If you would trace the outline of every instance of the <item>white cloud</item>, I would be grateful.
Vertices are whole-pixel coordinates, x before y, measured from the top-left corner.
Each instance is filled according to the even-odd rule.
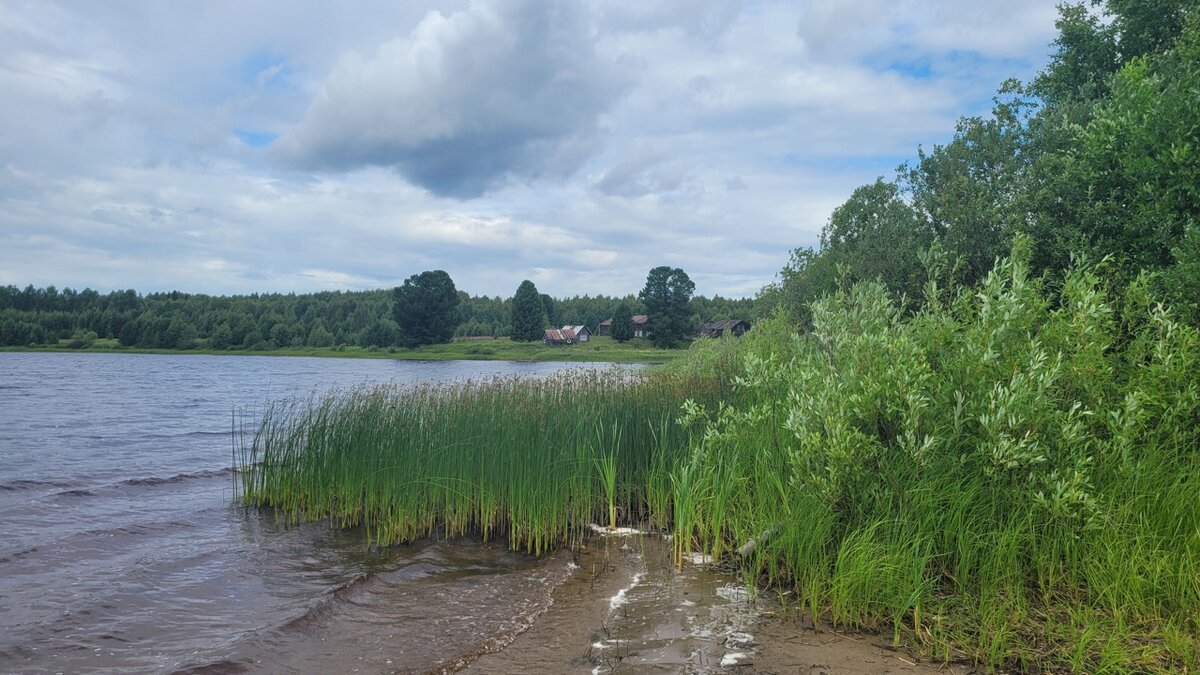
[[[408,36],[387,42],[369,59],[352,53],[343,57],[321,87],[302,123],[282,136],[276,152],[283,161],[302,167],[342,169],[373,165],[393,167],[409,180],[439,195],[476,196],[506,177],[569,176],[597,145],[597,118],[620,93],[620,79],[612,64],[597,59],[585,17],[575,5],[521,0],[494,4],[473,3],[468,10],[447,16],[432,11]]]

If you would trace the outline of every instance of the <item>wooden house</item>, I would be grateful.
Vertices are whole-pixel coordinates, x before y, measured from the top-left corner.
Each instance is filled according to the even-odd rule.
[[[574,335],[577,342],[588,342],[591,336],[591,332],[586,325],[569,325],[567,326],[563,326],[561,330],[564,331],[570,330]]]
[[[570,345],[576,343],[576,335],[568,328],[561,329],[545,329],[543,339],[544,344],[551,346]]]
[[[634,338],[644,338],[649,336],[649,332],[648,315],[634,315],[632,319],[634,326]]]
[[[734,319],[726,319],[728,320],[711,321],[702,323],[699,332],[699,337],[704,337],[719,338],[725,335],[731,335],[736,337],[740,337],[750,329],[748,322]]]

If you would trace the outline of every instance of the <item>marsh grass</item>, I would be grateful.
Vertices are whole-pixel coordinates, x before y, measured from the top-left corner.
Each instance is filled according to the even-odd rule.
[[[772,527],[779,532],[743,562],[769,583],[791,591],[811,614],[844,626],[889,631],[895,642],[943,659],[964,656],[987,667],[1033,671],[1120,672],[1183,672],[1200,666],[1200,337],[1152,298],[1146,278],[1117,294],[1103,285],[1103,267],[1078,265],[1054,289],[1027,275],[1025,243],[1018,241],[1012,259],[1000,261],[982,285],[971,290],[928,285],[924,309],[907,317],[877,283],[857,283],[813,305],[813,332],[798,336],[782,319],[759,323],[743,341],[743,366],[731,404],[688,411],[704,429],[674,475],[676,542],[691,542],[714,554]]]
[[[663,374],[648,376],[613,369],[573,371],[545,378],[505,378],[411,387],[384,386],[332,393],[319,399],[281,401],[266,411],[255,440],[236,449],[243,500],[249,505],[271,507],[288,523],[325,519],[338,526],[362,526],[374,544],[385,545],[432,535],[480,534],[485,540],[504,534],[512,547],[538,553],[575,541],[590,522],[604,522],[615,528],[619,511],[631,523],[664,516],[649,513],[649,506],[667,508],[660,487],[652,498],[647,492],[687,444],[686,432],[674,421],[681,402],[689,395],[715,401],[716,388],[711,379]]]

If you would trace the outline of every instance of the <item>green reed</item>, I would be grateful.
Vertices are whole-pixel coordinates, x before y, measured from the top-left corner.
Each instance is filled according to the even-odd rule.
[[[736,394],[720,407],[689,406],[697,441],[673,471],[676,552],[699,546],[715,554],[755,538],[762,541],[743,560],[745,566],[793,594],[812,615],[843,625],[889,631],[895,641],[938,658],[967,657],[986,667],[1032,671],[1179,672],[1200,668],[1200,403],[1200,335],[1155,301],[1145,278],[1119,292],[1104,285],[1103,267],[1079,265],[1052,289],[1028,274],[1022,241],[977,289],[928,287],[925,308],[907,317],[877,283],[859,283],[813,305],[813,332],[799,336],[783,319],[761,322],[743,339]]]
[[[593,521],[616,527],[618,510],[632,523],[650,518],[647,485],[655,468],[672,465],[686,443],[686,434],[674,421],[685,396],[699,396],[713,403],[717,391],[712,379],[663,373],[644,375],[614,370],[573,371],[545,378],[500,378],[440,385],[384,386],[331,393],[318,399],[280,401],[267,410],[256,438],[237,450],[243,500],[249,505],[270,507],[288,523],[324,519],[338,526],[362,526],[372,541],[381,545],[433,535],[479,534],[485,539],[506,534],[511,546],[537,553],[571,542]]]

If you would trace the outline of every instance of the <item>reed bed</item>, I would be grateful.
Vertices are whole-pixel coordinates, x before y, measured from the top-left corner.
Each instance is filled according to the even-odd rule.
[[[649,376],[613,369],[570,371],[546,378],[502,378],[437,385],[385,386],[336,392],[319,399],[280,401],[268,409],[253,443],[236,448],[243,500],[251,506],[270,506],[287,522],[327,519],[337,526],[363,526],[373,543],[385,545],[437,534],[449,536],[476,532],[485,539],[507,535],[510,545],[536,554],[576,540],[590,523],[667,521],[649,508],[665,509],[665,474],[688,445],[687,432],[676,423],[681,402],[691,396],[714,403],[720,391],[714,378],[660,373]]]
[[[1146,277],[1120,292],[1105,287],[1102,266],[1079,265],[1054,289],[1028,275],[1019,241],[1013,259],[1002,261],[982,285],[971,290],[928,285],[924,310],[908,317],[877,283],[857,284],[814,304],[812,333],[799,335],[783,321],[760,322],[745,339],[737,401],[717,409],[690,406],[686,416],[705,430],[675,467],[675,543],[680,552],[698,547],[717,555],[752,539],[759,544],[742,559],[749,577],[768,580],[809,613],[840,626],[888,631],[896,642],[940,659],[968,659],[993,669],[1033,672],[1196,672],[1200,663],[1200,336],[1156,302]]]

